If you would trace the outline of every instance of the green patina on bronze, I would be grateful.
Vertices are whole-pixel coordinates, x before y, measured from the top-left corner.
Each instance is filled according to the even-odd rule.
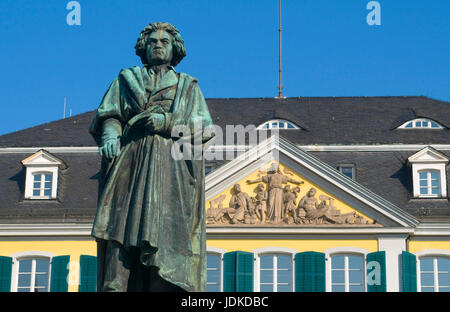
[[[175,160],[171,155],[172,147],[177,139],[171,136],[172,128],[182,125],[187,126],[193,135],[213,125],[207,105],[195,78],[183,73],[177,73],[173,67],[185,56],[184,44],[176,28],[166,23],[152,23],[143,30],[136,46],[136,52],[142,59],[144,66],[123,69],[108,89],[98,109],[90,129],[100,146],[100,152],[104,157],[97,212],[92,232],[100,245],[113,241],[127,250],[137,251],[141,265],[159,268],[159,277],[187,291],[204,291],[206,280],[206,244],[204,202],[204,160],[185,159]],[[142,290],[138,286],[120,285],[129,282],[122,276],[116,289],[104,285],[104,277],[99,273],[99,290]],[[99,269],[104,271],[105,254],[99,256]],[[202,139],[203,144],[210,140],[214,134],[210,134]],[[194,124],[201,122],[201,130],[194,128]]]

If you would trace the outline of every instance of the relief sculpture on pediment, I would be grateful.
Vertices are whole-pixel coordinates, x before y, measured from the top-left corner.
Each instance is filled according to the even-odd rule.
[[[243,191],[238,183],[231,188],[231,197],[228,207],[223,207],[223,202],[227,196],[223,194],[211,200],[206,215],[208,225],[289,225],[294,226],[329,225],[342,225],[371,224],[371,222],[356,212],[342,213],[334,206],[335,199],[326,195],[317,195],[317,190],[312,186],[305,195],[300,198],[300,185],[304,183],[283,175],[279,167],[275,167],[265,175],[253,180],[246,180],[247,184],[259,183],[251,195]],[[288,183],[298,185],[292,188]]]

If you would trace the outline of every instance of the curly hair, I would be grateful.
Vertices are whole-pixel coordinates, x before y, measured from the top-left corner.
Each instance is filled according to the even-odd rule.
[[[172,35],[173,39],[172,43],[173,49],[173,57],[171,63],[172,66],[176,66],[186,55],[186,52],[184,42],[177,28],[174,26],[166,22],[153,22],[147,26],[142,30],[140,35],[135,46],[136,54],[140,57],[143,64],[147,65],[148,63],[146,52],[147,41],[150,34],[158,30],[163,30]]]

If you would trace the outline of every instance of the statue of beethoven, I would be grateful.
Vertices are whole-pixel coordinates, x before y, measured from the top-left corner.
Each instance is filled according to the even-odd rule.
[[[102,176],[99,189],[98,206],[92,232],[98,243],[98,291],[204,291],[206,280],[206,260],[204,178],[204,159],[193,158],[177,160],[171,156],[171,150],[177,140],[171,133],[174,127],[186,126],[192,136],[183,136],[184,141],[200,136],[203,145],[215,135],[204,128],[213,126],[207,105],[195,78],[183,73],[177,73],[174,68],[186,54],[183,40],[178,30],[169,23],[152,23],[143,29],[135,47],[137,53],[144,65],[121,70],[117,78],[112,82],[99,107],[90,128],[100,147],[99,151],[102,156]]]

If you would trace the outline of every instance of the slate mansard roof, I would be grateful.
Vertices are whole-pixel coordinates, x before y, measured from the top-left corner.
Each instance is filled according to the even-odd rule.
[[[429,145],[450,145],[450,103],[421,96],[413,97],[310,97],[279,100],[270,98],[236,99],[207,99],[213,122],[225,129],[225,125],[259,125],[271,119],[285,119],[299,125],[302,130],[280,130],[280,135],[292,143],[298,145],[402,145],[406,144]],[[0,170],[3,174],[0,184],[0,223],[79,222],[91,222],[96,211],[97,191],[101,160],[95,149],[78,153],[76,147],[95,147],[96,143],[87,131],[96,111],[86,113],[0,136]],[[447,199],[413,199],[411,169],[407,164],[408,157],[419,151],[364,151],[310,151],[314,156],[336,168],[339,164],[350,163],[356,165],[356,181],[411,214],[421,217],[448,218],[450,214],[450,206]],[[58,200],[23,200],[25,170],[21,162],[34,152],[8,152],[8,148],[44,148],[56,147],[54,155],[63,160],[67,168],[60,168]],[[444,130],[401,130],[396,128],[406,122],[419,117],[429,118],[443,126]],[[57,153],[57,147],[75,147],[74,151]],[[439,151],[450,158],[450,150]],[[447,185],[450,180],[449,170],[447,170]]]

